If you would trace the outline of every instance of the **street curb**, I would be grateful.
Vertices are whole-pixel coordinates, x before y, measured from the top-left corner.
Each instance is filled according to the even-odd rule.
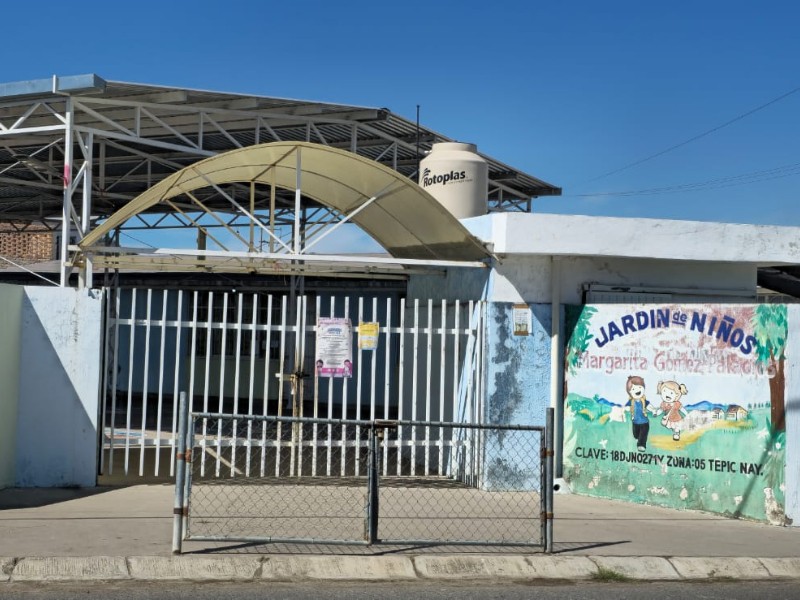
[[[131,581],[375,581],[506,581],[510,582],[599,580],[616,577],[639,581],[738,580],[758,580],[767,578],[800,579],[800,557],[773,558],[711,557],[602,556],[514,555],[428,555],[406,556],[209,556],[184,555],[180,556],[82,557],[0,557],[0,583],[124,580]]]
[[[273,556],[264,560],[261,578],[277,581],[318,580],[347,581],[413,580],[418,578],[411,557],[389,556],[385,557],[373,556]]]
[[[124,557],[31,557],[19,559],[14,566],[11,575],[11,581],[31,581],[42,582],[65,581],[95,581],[129,579],[129,571]]]
[[[235,557],[227,556],[217,557],[195,556],[177,556],[169,557],[143,556],[141,557],[128,557],[128,562],[130,578],[137,580],[168,580],[177,581],[182,580],[205,581],[242,581],[254,579],[261,569],[263,561],[257,557]]]
[[[770,573],[758,558],[734,557],[672,557],[670,561],[683,579],[691,580],[702,579],[727,579],[748,580],[770,578]],[[795,571],[794,577],[800,576],[800,571]]]
[[[14,557],[0,557],[0,583],[9,581],[10,579],[13,568],[15,561]]]
[[[667,558],[659,557],[634,557],[612,556],[596,556],[591,558],[598,568],[606,572],[618,573],[629,578],[639,580],[681,580],[681,576]]]

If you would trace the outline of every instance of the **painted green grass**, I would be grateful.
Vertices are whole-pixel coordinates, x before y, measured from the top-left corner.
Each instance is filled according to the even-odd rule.
[[[638,453],[630,422],[624,423],[609,420],[606,411],[591,399],[570,393],[565,413],[565,436],[564,449],[565,475],[575,491],[595,496],[640,502],[675,508],[686,508],[760,520],[770,520],[769,510],[785,505],[782,488],[785,450],[784,436],[772,437],[768,432],[769,408],[754,409],[745,422],[715,422],[714,427],[693,432],[685,431],[679,443],[672,440],[672,432],[661,425],[659,418],[651,418],[647,454],[663,456],[664,464],[643,464],[576,457],[577,448]],[[734,461],[737,472],[716,471],[712,462],[717,459]],[[693,466],[689,468],[667,465],[668,457],[682,457],[692,460]],[[738,472],[741,463],[762,465],[761,475]],[[693,468],[697,461],[705,461],[705,468]]]

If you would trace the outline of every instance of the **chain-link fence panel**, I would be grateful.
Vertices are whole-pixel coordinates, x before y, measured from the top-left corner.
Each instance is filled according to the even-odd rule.
[[[514,545],[543,545],[545,515],[544,428],[458,425],[446,424],[444,439],[455,441],[445,448],[442,459],[447,467],[448,476],[384,476],[379,479],[380,506],[377,537],[383,542],[468,543]],[[378,432],[381,452],[388,452],[393,446],[393,435]]]
[[[188,420],[185,487],[176,486],[176,500],[182,496],[184,523],[174,534],[187,540],[266,542],[476,544],[543,546],[547,550],[552,520],[552,443],[544,427],[500,426],[400,421],[357,421],[271,417],[251,417],[201,413]],[[417,439],[426,440],[425,428],[436,428],[442,433],[432,440],[433,452],[410,445],[407,433],[416,428],[421,434]]]
[[[258,541],[364,542],[367,528],[366,520],[368,499],[369,427],[353,422],[282,418],[248,418],[212,415],[195,417],[193,447],[189,484],[186,539]]]

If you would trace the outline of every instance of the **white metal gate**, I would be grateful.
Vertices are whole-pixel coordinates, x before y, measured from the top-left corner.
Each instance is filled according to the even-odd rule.
[[[482,357],[485,304],[479,301],[408,301],[391,293],[366,298],[326,294],[296,296],[250,293],[139,289],[111,289],[107,295],[105,358],[100,470],[105,475],[173,477],[174,473],[179,393],[186,391],[193,411],[250,415],[342,419],[403,419],[411,421],[481,423],[483,394]],[[381,466],[384,474],[394,471],[412,475],[445,476],[447,450],[454,443],[441,428],[421,426],[399,429],[391,462],[387,453]],[[344,453],[330,451],[345,440],[330,430],[319,432],[316,427],[310,433],[298,428],[286,434],[286,452],[277,452],[276,472],[293,474],[312,467],[312,475],[331,475],[344,469]],[[316,323],[319,317],[350,317],[353,327],[353,373],[351,378],[317,378],[314,367]],[[378,349],[358,350],[357,333],[360,322],[379,322]],[[230,454],[209,444],[202,459],[229,467]],[[317,448],[324,448],[325,461],[314,460]],[[357,445],[366,444],[366,438],[346,442]]]

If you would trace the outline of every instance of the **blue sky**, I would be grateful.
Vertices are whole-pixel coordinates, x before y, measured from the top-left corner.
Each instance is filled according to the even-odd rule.
[[[800,87],[800,4],[784,1],[563,2],[519,1],[474,2],[278,2],[230,0],[224,3],[140,0],[134,3],[85,1],[74,5],[52,2],[12,3],[4,9],[2,82],[92,72],[105,79],[384,107],[413,120],[419,103],[422,124],[455,139],[477,143],[482,152],[565,189],[563,197],[535,201],[534,211],[774,224],[800,226],[800,91],[693,142],[613,175],[601,176],[698,136]],[[681,186],[720,179],[700,192],[605,194]]]

